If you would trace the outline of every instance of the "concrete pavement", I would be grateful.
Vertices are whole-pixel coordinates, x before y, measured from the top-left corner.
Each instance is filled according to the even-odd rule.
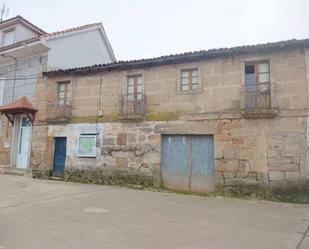
[[[116,187],[68,183],[55,181],[37,180],[14,176],[0,175],[0,249],[95,249],[99,248],[110,249],[151,249],[157,248],[180,249],[243,249],[309,249],[309,205],[300,205],[292,204],[217,198],[209,198],[196,196],[136,190]]]

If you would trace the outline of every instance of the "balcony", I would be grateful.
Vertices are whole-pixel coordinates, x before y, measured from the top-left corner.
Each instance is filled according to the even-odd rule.
[[[120,111],[120,117],[123,119],[142,119],[143,117],[146,113],[146,97],[144,94],[140,94],[137,98],[135,98],[131,95],[132,96],[126,95],[121,95],[120,98],[120,105],[119,103]]]
[[[274,90],[274,86],[268,83],[260,84],[252,86],[244,86],[242,90],[242,105],[241,112],[244,117],[253,118],[269,118],[273,117],[277,115],[277,109],[273,108],[272,97]]]
[[[65,102],[56,100],[57,101],[52,101],[48,102],[47,107],[47,121],[50,122],[67,122],[72,116],[72,105],[71,100],[66,100]]]

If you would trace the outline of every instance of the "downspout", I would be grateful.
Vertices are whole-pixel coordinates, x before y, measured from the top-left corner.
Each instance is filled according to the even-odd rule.
[[[96,139],[97,143],[96,145],[98,148],[99,144],[99,139],[100,131],[98,129],[98,123],[99,117],[102,117],[103,116],[103,112],[101,108],[102,93],[103,77],[102,79],[103,75],[103,74],[101,71],[100,76],[100,82],[99,80],[100,87],[99,94],[99,98],[97,106],[96,124],[96,131],[97,141]]]
[[[309,105],[309,66],[309,49],[304,48],[304,53],[305,79],[306,86],[307,92],[307,97],[306,116],[305,124],[306,140],[306,167],[307,165],[305,175],[301,175],[302,178],[304,178],[308,179],[309,177],[309,119],[308,115]]]
[[[100,86],[99,95],[98,110],[98,115],[96,116],[102,116],[103,112],[102,114],[101,104],[102,96],[101,97],[102,91],[103,80],[102,78],[103,74],[101,71],[100,76]]]

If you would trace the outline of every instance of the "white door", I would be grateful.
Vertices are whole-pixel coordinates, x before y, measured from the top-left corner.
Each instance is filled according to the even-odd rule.
[[[26,169],[28,166],[28,161],[30,145],[31,133],[31,122],[27,117],[23,117],[21,118],[20,127],[20,131],[18,147],[17,160],[17,162],[16,167],[20,169]]]

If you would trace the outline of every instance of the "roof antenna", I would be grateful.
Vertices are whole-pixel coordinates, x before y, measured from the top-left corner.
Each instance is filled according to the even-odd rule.
[[[5,17],[3,16],[8,17],[9,13],[9,9],[5,4],[4,2],[0,10],[0,22],[2,22],[4,18]]]

